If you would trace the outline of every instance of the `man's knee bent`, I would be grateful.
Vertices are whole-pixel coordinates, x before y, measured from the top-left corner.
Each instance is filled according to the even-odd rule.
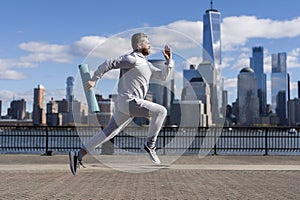
[[[159,108],[157,110],[156,115],[164,119],[167,115],[167,109],[163,106],[159,105]]]

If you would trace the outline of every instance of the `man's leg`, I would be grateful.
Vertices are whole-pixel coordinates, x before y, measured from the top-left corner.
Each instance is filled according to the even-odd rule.
[[[156,164],[160,164],[161,162],[156,153],[156,149],[155,145],[156,143],[157,137],[164,122],[167,112],[166,108],[158,104],[144,100],[138,99],[136,99],[130,102],[129,103],[129,111],[130,115],[142,117],[150,117],[150,121],[148,131],[147,137],[147,141],[144,145],[143,149],[147,152],[151,160]]]
[[[92,151],[98,146],[109,140],[115,136],[124,128],[131,122],[132,118],[129,116],[123,113],[116,111],[110,120],[107,126],[107,127],[102,130],[97,134],[91,138],[88,142],[82,149],[87,153]]]
[[[75,175],[76,175],[78,163],[79,164],[83,166],[82,162],[82,158],[88,153],[92,151],[98,146],[112,138],[120,132],[123,128],[129,124],[132,119],[130,116],[120,112],[116,111],[113,116],[110,120],[108,126],[90,139],[88,143],[80,149],[78,153],[74,152],[70,152],[69,154],[70,164],[70,168],[74,176]]]
[[[140,99],[138,100],[134,100],[129,103],[129,111],[131,115],[139,117],[151,117],[149,125],[149,127],[147,135],[147,141],[150,148],[154,148],[157,137],[164,122],[167,112],[166,108],[164,106],[145,100]]]

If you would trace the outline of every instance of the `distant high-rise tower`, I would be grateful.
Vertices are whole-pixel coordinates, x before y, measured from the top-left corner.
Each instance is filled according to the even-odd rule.
[[[258,93],[259,103],[260,115],[262,116],[266,116],[267,112],[267,108],[266,110],[267,105],[266,76],[266,75],[264,72],[264,62],[263,47],[259,46],[260,47],[253,47],[252,50],[252,56],[250,59],[250,67],[254,70],[257,80]]]
[[[259,99],[257,93],[257,83],[256,76],[253,69],[249,68],[243,68],[240,72],[238,76],[238,102],[239,114],[238,121],[240,125],[253,125],[257,123],[259,123]]]
[[[38,87],[36,88],[34,88],[34,98],[33,107],[33,111],[32,115],[33,125],[42,125],[46,124],[46,118],[44,106],[44,101],[45,89],[42,85],[38,85]]]
[[[195,101],[200,100],[203,105],[203,113],[198,113],[202,116],[200,116],[201,122],[199,123],[203,126],[210,126],[212,123],[212,115],[211,104],[210,87],[208,83],[200,76],[198,75],[195,76],[189,80],[189,84],[185,87],[183,88],[182,95],[182,102],[187,101]],[[188,70],[184,70],[185,73]]]
[[[210,62],[214,64],[216,68],[219,68],[219,65],[221,65],[221,13],[217,10],[213,9],[213,4],[212,0],[211,1],[211,8],[205,11],[207,12],[203,15],[203,49],[204,47],[203,56],[203,61],[206,62]]]
[[[213,99],[217,105],[212,104],[214,112],[213,113],[214,117],[214,121],[215,121],[222,117],[223,111],[221,110],[223,106],[222,98],[223,94],[224,86],[224,80],[221,74],[221,62],[222,64],[221,57],[221,13],[217,10],[213,8],[213,0],[210,1],[211,7],[207,10],[203,16],[203,63],[212,63],[216,77],[216,82],[213,82],[214,88],[210,91],[213,97],[215,93],[217,98]],[[204,78],[206,79],[206,75],[199,70]]]
[[[72,102],[74,97],[73,89],[74,83],[74,77],[70,76],[67,78],[66,85],[67,83],[66,92],[66,100],[70,102]]]
[[[19,100],[13,100],[10,104],[10,108],[8,110],[8,117],[9,115],[12,119],[23,120],[24,120],[26,116],[26,101],[23,99]]]
[[[272,63],[271,84],[272,107],[273,112],[275,112],[279,118],[279,122],[282,126],[286,124],[287,113],[287,109],[288,87],[288,81],[287,68],[286,61],[287,57],[286,53],[275,53],[277,54],[272,54]]]

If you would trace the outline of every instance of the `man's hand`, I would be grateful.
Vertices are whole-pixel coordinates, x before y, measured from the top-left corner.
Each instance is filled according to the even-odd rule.
[[[84,86],[85,91],[86,90],[90,90],[93,86],[94,87],[96,83],[96,81],[89,80],[91,81],[87,81]]]
[[[172,58],[172,52],[170,47],[166,44],[165,47],[164,51],[162,51],[163,54],[166,60],[166,62],[168,62],[169,64],[169,62]]]

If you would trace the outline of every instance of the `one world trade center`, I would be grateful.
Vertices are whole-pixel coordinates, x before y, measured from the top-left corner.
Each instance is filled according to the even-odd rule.
[[[221,13],[217,10],[213,9],[212,4],[212,0],[211,3],[211,7],[208,11],[207,9],[206,12],[203,16],[203,46],[204,50],[203,55],[203,61],[206,62],[210,62],[215,65],[216,69],[217,67],[218,69],[221,64]]]
[[[211,81],[207,81],[210,85],[212,105],[213,121],[215,121],[223,117],[222,115],[227,103],[224,93],[223,95],[224,80],[221,75],[221,13],[217,10],[213,9],[213,4],[212,0],[210,1],[211,7],[207,10],[203,16],[203,52],[202,56],[204,65],[200,66],[199,71],[203,73],[209,71],[206,69],[210,68],[211,75],[207,75],[201,74],[208,77],[215,77]]]

